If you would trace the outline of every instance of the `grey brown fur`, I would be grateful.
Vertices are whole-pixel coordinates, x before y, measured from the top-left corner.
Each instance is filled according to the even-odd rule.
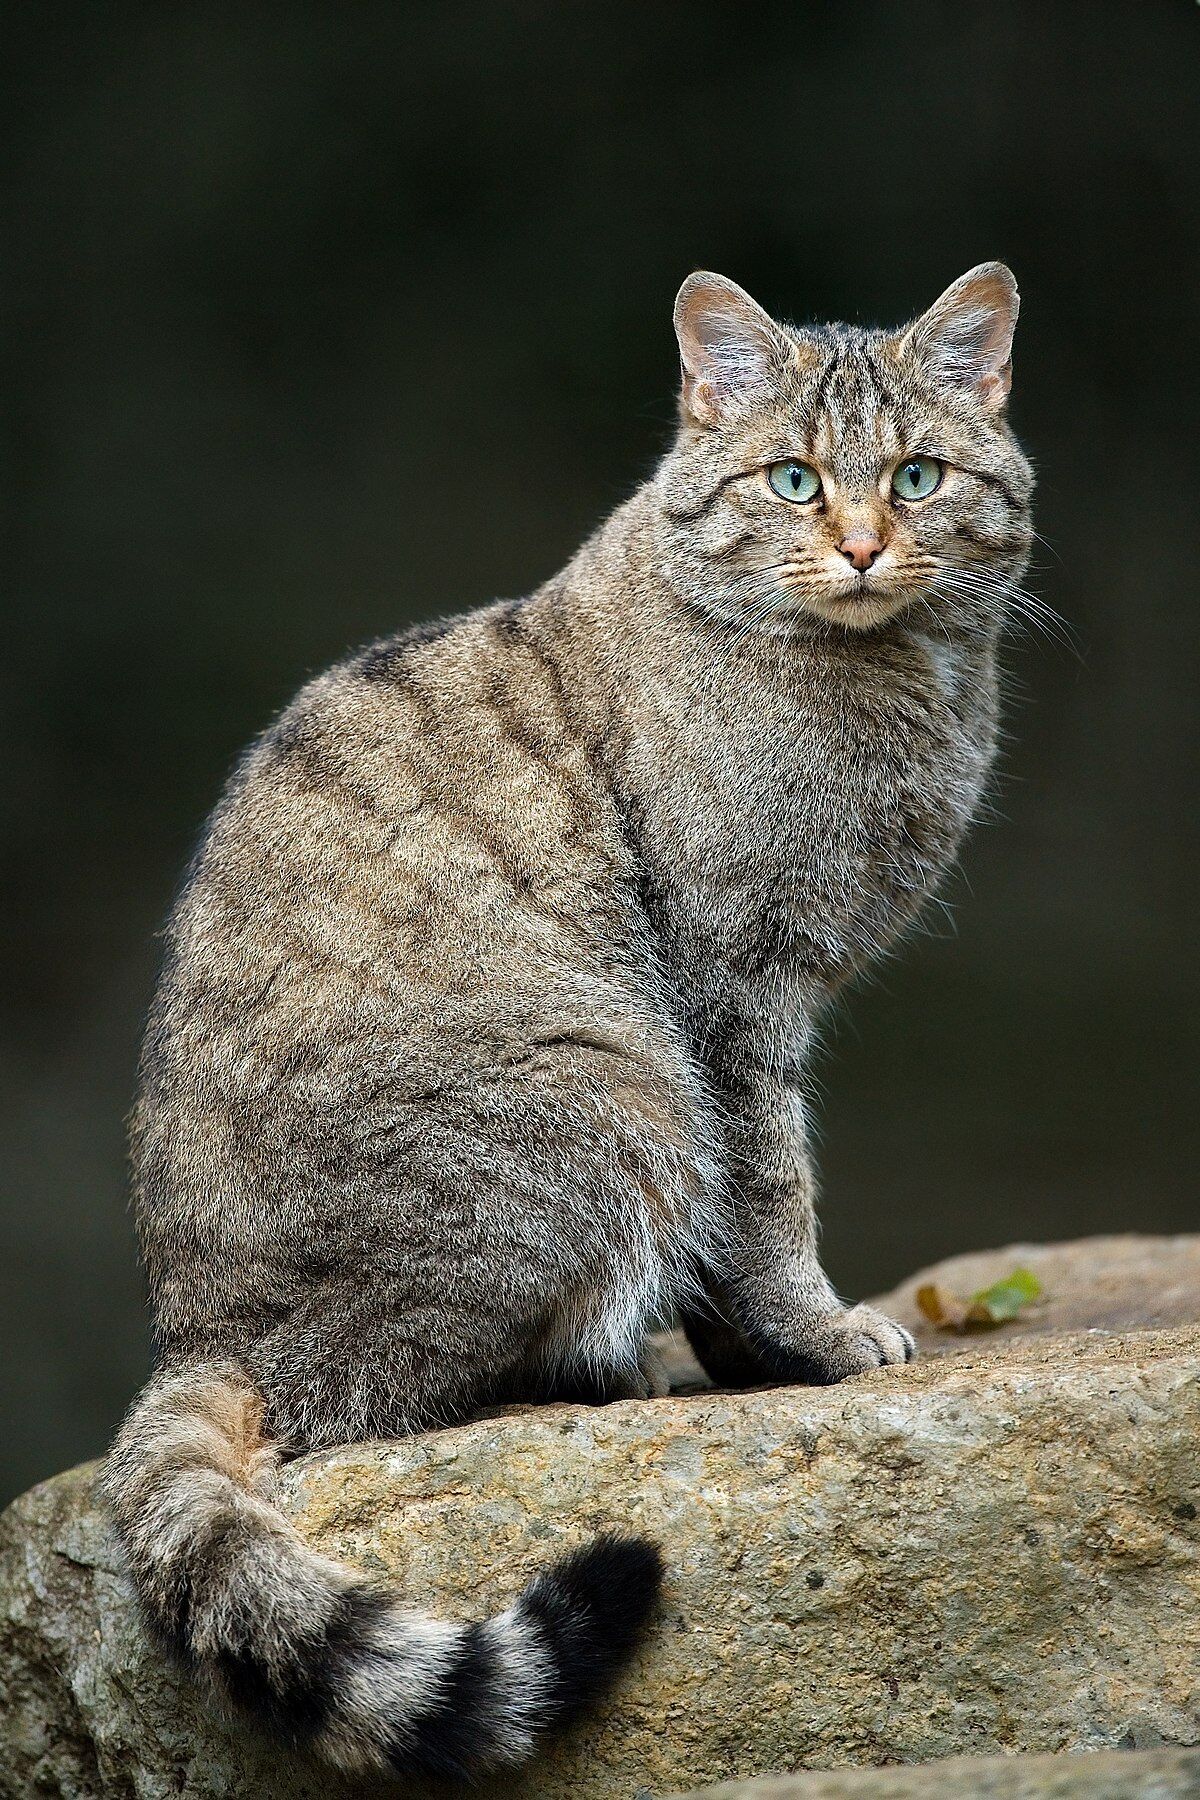
[[[826,1382],[912,1354],[907,1333],[871,1308],[841,1305],[818,1262],[802,1082],[806,1051],[829,996],[900,934],[947,868],[980,796],[995,748],[997,643],[1029,551],[1031,472],[1003,417],[1017,295],[1009,272],[991,263],[963,278],[907,332],[781,328],[721,277],[690,277],[675,309],[684,373],[679,436],[653,476],[535,595],[383,641],[311,683],[249,752],[215,812],[170,926],[166,967],[148,1031],[134,1132],[137,1203],[162,1366],[114,1446],[106,1488],[149,1621],[201,1676],[344,1768],[466,1772],[524,1758],[540,1728],[570,1714],[626,1653],[652,1604],[659,1567],[651,1546],[608,1539],[541,1577],[503,1616],[476,1626],[436,1622],[304,1548],[270,1503],[279,1453],[427,1429],[499,1400],[569,1394],[598,1399],[648,1392],[645,1334],[675,1308],[718,1380]],[[820,471],[821,497],[801,506],[771,490],[764,469],[792,457]],[[906,502],[888,487],[895,466],[919,454],[945,465],[936,493]]]

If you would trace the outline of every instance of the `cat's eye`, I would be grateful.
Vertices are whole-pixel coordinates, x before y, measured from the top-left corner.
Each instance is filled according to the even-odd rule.
[[[767,473],[769,485],[776,494],[789,501],[804,503],[817,499],[821,491],[821,479],[816,470],[803,462],[791,461],[780,461],[768,466]]]
[[[943,476],[943,466],[933,458],[922,456],[913,456],[901,463],[892,476],[892,491],[897,497],[907,500],[920,500],[933,493],[940,484]]]

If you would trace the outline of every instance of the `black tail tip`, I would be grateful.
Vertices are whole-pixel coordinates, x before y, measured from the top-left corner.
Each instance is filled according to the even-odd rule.
[[[534,1580],[522,1598],[522,1608],[536,1621],[554,1651],[558,1674],[555,1710],[560,1718],[569,1716],[603,1689],[631,1652],[655,1607],[663,1576],[663,1559],[657,1546],[648,1539],[606,1533],[567,1556]]]
[[[646,1622],[659,1596],[663,1575],[663,1560],[658,1546],[649,1539],[607,1533],[568,1555],[548,1573],[560,1594],[589,1615],[594,1629],[621,1651],[630,1648]]]

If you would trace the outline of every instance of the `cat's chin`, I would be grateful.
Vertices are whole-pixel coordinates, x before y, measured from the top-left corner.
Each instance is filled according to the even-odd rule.
[[[906,609],[910,603],[910,595],[905,591],[873,589],[863,583],[852,588],[824,593],[818,590],[806,592],[799,603],[798,610],[825,623],[835,624],[851,630],[866,631],[877,629]]]

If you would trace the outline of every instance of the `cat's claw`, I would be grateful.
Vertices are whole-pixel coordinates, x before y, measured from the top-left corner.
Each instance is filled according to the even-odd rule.
[[[897,1321],[865,1304],[860,1304],[849,1309],[838,1322],[842,1336],[860,1341],[866,1356],[873,1357],[877,1367],[914,1360],[916,1353],[915,1340],[909,1331]],[[872,1362],[868,1361],[861,1366],[870,1367]]]
[[[864,1370],[909,1362],[916,1356],[916,1343],[907,1328],[867,1304],[860,1304],[814,1323],[801,1342],[791,1347],[785,1379],[816,1385],[833,1384]]]

